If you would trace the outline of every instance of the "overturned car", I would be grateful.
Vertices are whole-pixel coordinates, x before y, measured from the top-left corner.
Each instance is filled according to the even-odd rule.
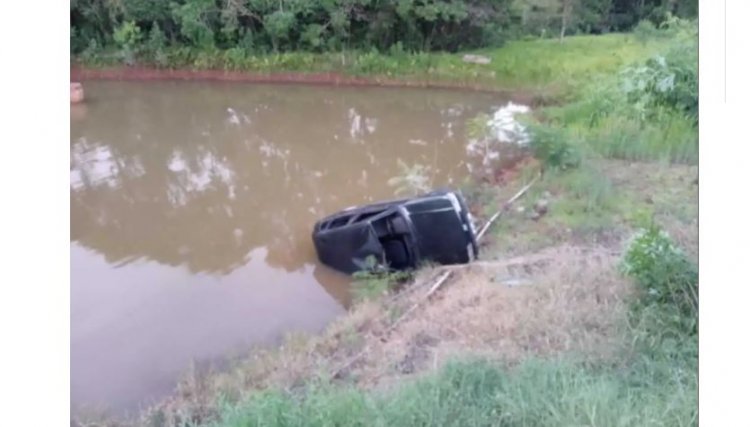
[[[474,226],[462,195],[453,191],[443,190],[433,192],[419,197],[389,201],[358,207],[352,207],[322,219],[315,224],[312,236],[318,257],[323,264],[346,273],[350,273],[375,267],[397,270],[405,270],[415,268],[425,262],[444,264],[470,263],[477,255],[478,251]],[[371,265],[372,258],[377,262],[375,266]]]

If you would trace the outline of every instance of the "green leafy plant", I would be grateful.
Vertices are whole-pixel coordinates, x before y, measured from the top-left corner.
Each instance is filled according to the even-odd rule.
[[[319,50],[323,45],[324,41],[323,34],[325,30],[325,26],[318,24],[311,24],[306,26],[304,30],[300,36],[300,40],[304,46],[312,50]]]
[[[651,21],[647,20],[642,20],[633,28],[633,34],[638,41],[644,44],[648,41],[655,38],[659,37],[661,34],[655,25]]]
[[[190,45],[200,47],[205,49],[214,47],[214,42],[215,26],[219,19],[219,12],[213,0],[191,0],[181,3],[171,2],[172,15],[179,24],[180,33]]]
[[[570,137],[566,131],[560,127],[541,124],[530,125],[531,137],[531,146],[535,157],[541,161],[545,166],[551,169],[566,170],[578,167],[582,160],[582,154],[579,147],[571,141]]]
[[[147,44],[148,49],[152,52],[156,52],[165,49],[167,44],[167,39],[158,22],[154,22],[149,33]]]
[[[698,87],[697,34],[690,32],[682,26],[678,26],[681,32],[680,41],[671,48],[664,54],[652,57],[640,66],[626,68],[621,74],[621,88],[630,103],[640,110],[644,116],[649,114],[658,107],[667,107],[686,114],[697,122],[698,110]]]
[[[146,43],[146,48],[156,64],[161,67],[166,66],[168,61],[166,53],[167,39],[157,22],[154,22],[148,36]]]
[[[274,50],[278,51],[282,44],[289,39],[291,31],[295,25],[296,21],[295,15],[291,12],[287,11],[278,10],[264,17],[264,26],[272,42]]]
[[[128,21],[123,23],[115,29],[113,36],[114,40],[120,48],[126,48],[133,49],[142,41],[142,34],[140,28],[132,21]]]
[[[113,38],[115,42],[120,49],[120,54],[124,62],[128,64],[134,63],[135,59],[135,55],[143,38],[140,28],[132,21],[126,21],[116,28],[113,35]]]
[[[698,296],[698,274],[696,266],[672,241],[666,232],[652,224],[640,230],[632,239],[622,260],[621,269],[624,274],[632,278],[638,286],[639,293],[635,301],[634,312],[637,314],[650,307],[657,307],[662,314],[662,321],[681,330],[697,334]]]
[[[91,38],[89,41],[85,49],[82,51],[81,56],[84,60],[89,61],[94,61],[98,56],[100,51],[100,47],[96,39]]]

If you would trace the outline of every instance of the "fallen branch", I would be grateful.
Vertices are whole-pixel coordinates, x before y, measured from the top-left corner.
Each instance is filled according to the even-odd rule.
[[[524,195],[533,184],[540,178],[541,174],[535,177],[531,182],[525,186],[510,199],[504,203],[500,210],[497,211],[485,224],[477,234],[477,241],[481,240],[481,239],[493,223],[519,198]]]
[[[437,268],[442,271],[457,271],[469,269],[473,267],[488,268],[495,268],[508,267],[518,265],[524,265],[553,259],[553,255],[540,254],[535,255],[525,256],[505,260],[489,261],[476,261],[469,264],[449,265],[438,267]]]

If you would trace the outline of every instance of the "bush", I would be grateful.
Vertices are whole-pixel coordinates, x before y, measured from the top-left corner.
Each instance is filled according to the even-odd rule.
[[[667,107],[687,115],[697,123],[698,115],[698,64],[697,29],[694,28],[695,24],[686,24],[681,21],[672,25],[670,32],[677,41],[666,53],[649,59],[644,65],[625,69],[622,73],[622,89],[629,102],[645,110],[653,110],[659,107]]]
[[[642,20],[636,26],[633,30],[633,34],[638,41],[645,44],[649,40],[653,39],[657,37],[661,34],[654,24],[650,21],[646,20]]]
[[[698,299],[698,275],[697,268],[671,240],[666,232],[652,224],[637,233],[629,244],[621,266],[623,273],[634,279],[639,291],[633,310],[637,315],[644,309],[655,307],[662,315],[662,321],[681,330],[692,334],[697,333]]]
[[[134,62],[136,53],[143,38],[140,28],[132,21],[127,21],[115,29],[113,36],[114,41],[120,49],[120,54],[124,62],[129,64]]]
[[[582,159],[582,154],[579,147],[571,141],[570,137],[567,132],[563,128],[552,125],[536,124],[530,126],[531,138],[531,147],[535,157],[543,163],[546,168],[561,170],[566,170],[578,167]]]
[[[133,21],[128,21],[116,28],[113,35],[113,38],[118,47],[125,49],[133,49],[142,41],[142,35],[139,27]]]
[[[147,42],[147,47],[150,52],[155,53],[159,51],[163,51],[166,47],[167,43],[167,39],[157,22],[154,22],[150,31]]]
[[[211,48],[215,45],[214,34],[215,25],[218,21],[219,12],[213,0],[193,0],[180,4],[171,2],[171,13],[175,20],[179,25],[180,33],[190,45],[205,48]]]

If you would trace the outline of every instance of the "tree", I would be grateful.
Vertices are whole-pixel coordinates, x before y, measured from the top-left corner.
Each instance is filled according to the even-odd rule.
[[[574,0],[561,0],[561,21],[560,42],[562,42],[568,25],[570,21],[574,6]]]

